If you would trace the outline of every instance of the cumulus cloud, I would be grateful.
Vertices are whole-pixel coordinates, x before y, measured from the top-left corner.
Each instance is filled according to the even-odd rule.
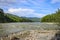
[[[14,8],[11,8],[7,11],[12,12],[22,12],[20,11],[29,12],[33,12],[35,10],[23,8],[16,8],[18,9]]]
[[[51,3],[59,3],[60,1],[60,0],[51,0]]]
[[[44,14],[36,13],[35,10],[31,9],[21,8],[12,8],[8,9],[8,12],[12,14],[14,14],[20,16],[31,17],[42,17],[46,15]]]

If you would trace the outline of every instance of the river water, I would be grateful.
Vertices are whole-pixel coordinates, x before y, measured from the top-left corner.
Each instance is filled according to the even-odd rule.
[[[58,25],[51,23],[46,23],[34,22],[27,22],[29,23],[25,22],[21,22],[23,23],[0,23],[0,27],[3,27],[1,28],[0,29],[0,35],[13,33],[16,32],[24,31],[25,30],[56,30],[60,29],[60,27]]]

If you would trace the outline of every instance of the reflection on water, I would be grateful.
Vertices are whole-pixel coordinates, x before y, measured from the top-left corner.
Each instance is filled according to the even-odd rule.
[[[24,22],[26,23],[0,23],[0,27],[4,27],[1,29],[0,28],[0,33],[1,31],[0,36],[2,33],[7,34],[12,33],[20,31],[29,30],[58,30],[59,26],[55,24],[49,23],[44,23],[36,22],[32,23],[34,22],[30,23]]]

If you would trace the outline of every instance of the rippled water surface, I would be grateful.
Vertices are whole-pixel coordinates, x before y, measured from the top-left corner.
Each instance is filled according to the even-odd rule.
[[[0,27],[3,27],[1,28],[0,29],[0,35],[12,33],[21,31],[28,30],[55,30],[59,29],[59,26],[55,24],[51,23],[45,23],[35,22],[29,23],[26,22],[22,23],[0,23]]]

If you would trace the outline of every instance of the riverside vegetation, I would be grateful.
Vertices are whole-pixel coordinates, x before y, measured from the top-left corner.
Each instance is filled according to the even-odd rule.
[[[60,10],[59,8],[56,12],[45,16],[41,19],[41,22],[49,22],[60,23]]]

